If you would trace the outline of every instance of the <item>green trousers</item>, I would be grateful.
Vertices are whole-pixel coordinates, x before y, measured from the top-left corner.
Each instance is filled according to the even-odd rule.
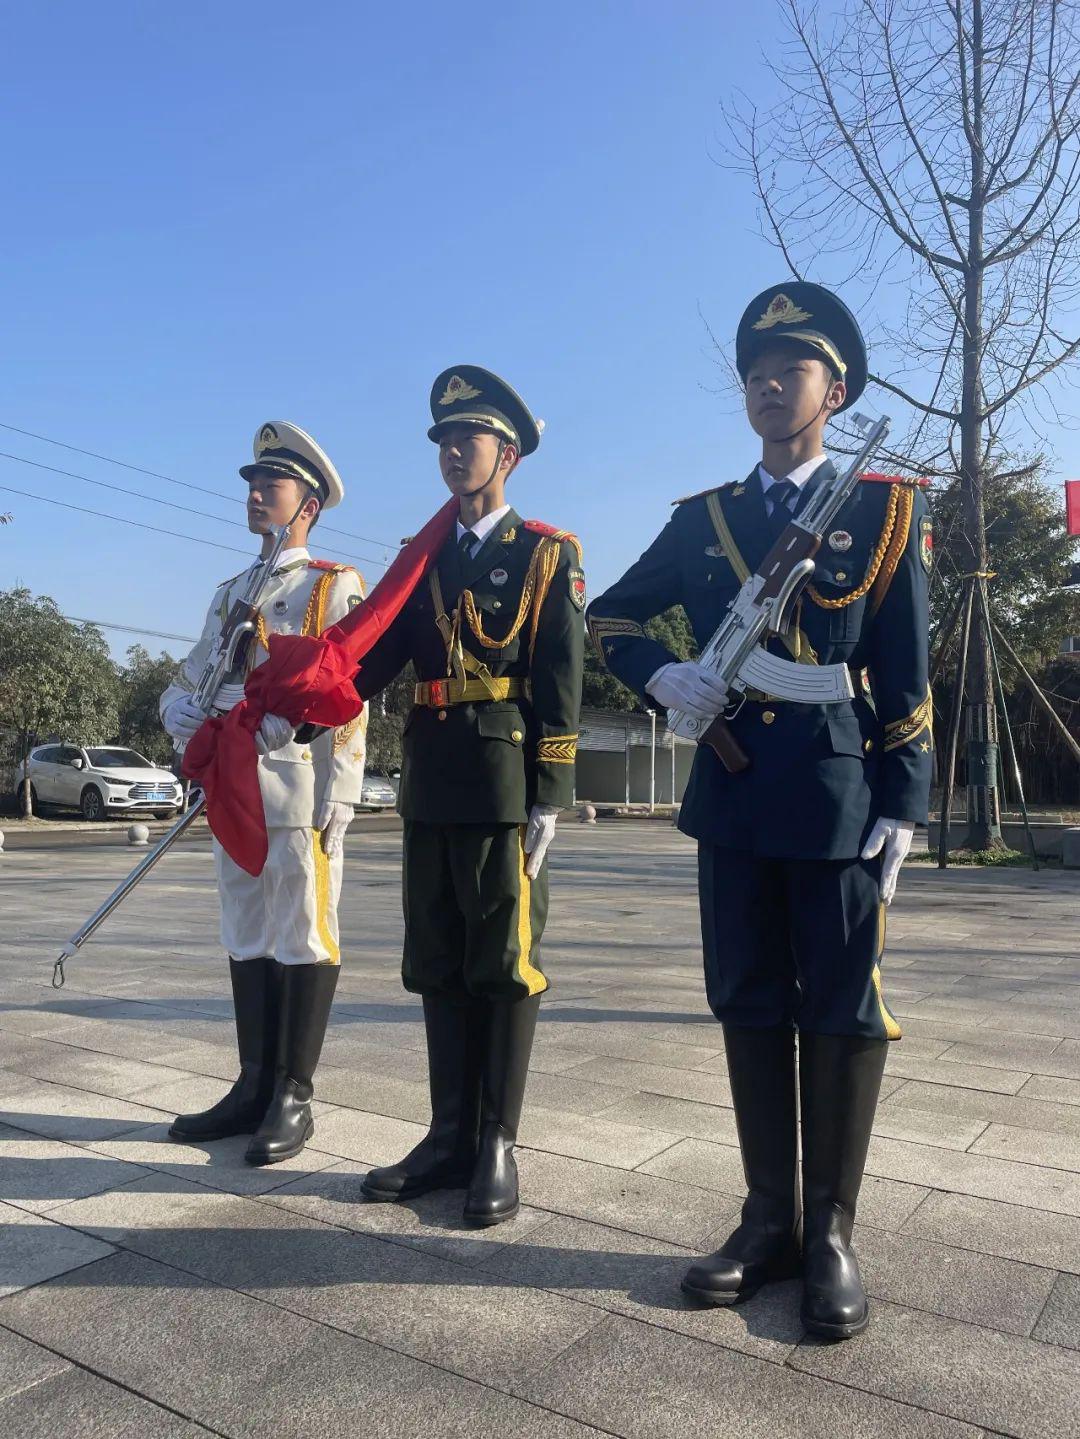
[[[422,994],[466,993],[478,997],[513,1000],[544,992],[549,984],[539,966],[538,949],[548,909],[548,875],[546,858],[535,881],[525,875],[524,826],[509,824],[434,824],[407,820],[404,825],[403,888],[405,935],[402,975],[405,989]]]

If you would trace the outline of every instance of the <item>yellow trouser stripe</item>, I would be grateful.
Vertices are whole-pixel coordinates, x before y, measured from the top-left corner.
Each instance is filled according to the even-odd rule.
[[[313,828],[312,835],[316,899],[316,926],[319,937],[330,957],[327,963],[340,964],[340,952],[339,947],[332,934],[329,923],[330,899],[330,861],[323,848],[322,831]]]
[[[526,987],[530,996],[543,992],[547,987],[547,981],[544,975],[531,964],[532,942],[531,907],[532,883],[526,871],[526,857],[524,849],[525,826],[519,826],[518,834],[519,884],[518,937],[519,952],[516,964],[517,976]]]
[[[888,1040],[898,1040],[903,1037],[901,1029],[895,1018],[888,1009],[883,999],[881,974],[879,966],[876,962],[871,973],[879,1010]],[[886,932],[886,906],[879,903],[877,952],[879,961],[884,951]]]

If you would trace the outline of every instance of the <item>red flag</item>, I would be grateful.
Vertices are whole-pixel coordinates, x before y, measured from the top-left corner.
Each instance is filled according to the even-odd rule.
[[[1067,534],[1080,536],[1080,480],[1067,480],[1065,484]]]
[[[404,548],[367,598],[341,621],[317,637],[271,635],[268,659],[247,676],[244,698],[227,715],[207,719],[188,745],[183,758],[183,774],[200,783],[205,793],[208,823],[230,858],[252,875],[260,874],[265,863],[268,843],[258,775],[254,735],[266,713],[279,714],[298,727],[306,722],[336,728],[359,715],[364,706],[354,686],[358,663],[394,620],[450,534],[458,509],[457,499],[451,499]]]

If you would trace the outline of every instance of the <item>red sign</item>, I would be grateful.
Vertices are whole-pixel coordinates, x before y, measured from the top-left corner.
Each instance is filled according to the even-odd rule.
[[[1080,480],[1067,480],[1065,485],[1067,534],[1080,536]]]

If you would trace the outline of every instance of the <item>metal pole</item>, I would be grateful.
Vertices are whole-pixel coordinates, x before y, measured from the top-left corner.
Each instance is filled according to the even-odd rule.
[[[647,712],[651,720],[650,780],[649,799],[649,810],[650,814],[654,813],[655,807],[656,754],[656,712],[650,708]]]
[[[64,963],[75,955],[85,942],[123,900],[126,896],[156,864],[201,813],[205,805],[205,795],[201,795],[194,805],[172,826],[154,849],[149,852],[64,946],[61,955],[54,963],[53,988],[61,988],[65,982]]]
[[[1038,871],[1040,867],[1029,820],[1022,779],[1015,747],[1011,723],[1006,706],[1006,700],[994,637],[994,630],[989,611],[985,590],[981,590],[981,597],[1000,711],[1021,812],[1034,870]]]
[[[671,802],[673,806],[677,803],[676,796],[676,741],[674,733],[668,728],[668,736],[671,748]]]
[[[631,777],[630,754],[630,728],[629,717],[624,717],[624,749],[625,771],[625,806],[629,808],[631,801]]]
[[[948,844],[954,784],[957,746],[966,674],[971,617],[974,599],[973,581],[969,580],[964,606],[961,637],[948,731],[944,780],[939,828],[938,867],[944,869],[947,865]]]

